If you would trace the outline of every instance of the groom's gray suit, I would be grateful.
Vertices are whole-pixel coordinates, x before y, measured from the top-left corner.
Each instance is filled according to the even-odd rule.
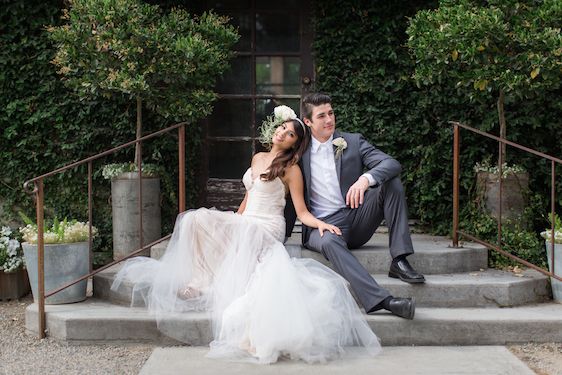
[[[333,265],[336,271],[349,281],[354,292],[367,312],[391,294],[378,285],[349,249],[357,249],[370,239],[384,218],[389,229],[389,245],[392,258],[413,253],[413,248],[409,232],[407,208],[403,187],[399,177],[401,166],[397,161],[367,142],[360,134],[335,131],[333,139],[343,137],[347,143],[347,148],[334,160],[341,192],[344,201],[347,192],[363,173],[369,173],[377,183],[366,191],[363,204],[355,209],[347,207],[320,219],[341,229],[342,237],[326,231],[322,238],[317,230],[303,225],[302,242],[305,247],[322,253]],[[305,183],[304,194],[306,204],[310,211],[311,171],[311,145],[302,156],[300,164]],[[292,231],[296,217],[292,202],[288,202],[285,213],[287,224],[288,237]],[[314,189],[322,189],[321,186]]]

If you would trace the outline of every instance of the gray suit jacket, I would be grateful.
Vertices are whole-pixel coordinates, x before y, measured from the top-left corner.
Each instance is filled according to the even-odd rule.
[[[348,133],[335,131],[333,139],[343,137],[347,143],[347,147],[340,156],[336,160],[336,170],[339,180],[341,193],[344,200],[347,192],[353,183],[364,173],[369,173],[375,180],[378,185],[382,184],[391,179],[399,175],[401,171],[401,165],[394,159],[366,141],[360,133]],[[304,177],[304,197],[306,205],[310,210],[310,188],[311,176],[310,159],[311,141],[309,146],[303,155],[299,165]],[[286,228],[286,235],[288,238],[291,234],[296,220],[296,213],[292,201],[288,198],[285,210]],[[302,237],[303,245],[308,239],[308,235],[312,229],[303,225],[303,233]]]

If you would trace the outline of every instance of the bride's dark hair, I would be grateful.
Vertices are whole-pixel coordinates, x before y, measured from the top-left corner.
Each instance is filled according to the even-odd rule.
[[[278,177],[284,177],[286,168],[298,163],[304,152],[308,146],[310,139],[307,129],[307,127],[297,120],[289,120],[284,122],[284,124],[292,122],[295,133],[297,136],[297,140],[291,148],[285,150],[273,159],[270,168],[266,172],[261,174],[260,176],[263,180],[270,181]]]

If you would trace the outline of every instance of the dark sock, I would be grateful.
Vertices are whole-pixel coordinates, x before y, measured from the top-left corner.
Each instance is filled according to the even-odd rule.
[[[401,255],[400,255],[393,259],[393,262],[397,262],[402,260],[406,258],[408,256],[405,254]]]
[[[369,310],[368,313],[380,310],[381,309],[389,310],[389,305],[390,301],[394,298],[393,296],[389,296]]]

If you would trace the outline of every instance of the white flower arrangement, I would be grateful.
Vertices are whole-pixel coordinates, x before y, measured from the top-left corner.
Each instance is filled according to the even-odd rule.
[[[343,137],[339,137],[335,139],[333,139],[332,144],[336,147],[336,151],[335,158],[338,159],[346,148],[347,148],[347,143]]]
[[[129,172],[138,172],[137,164],[133,163],[114,163],[105,165],[102,169],[102,176],[106,179],[110,180],[124,173]],[[142,164],[142,172],[144,177],[154,177],[159,175],[160,169],[159,165],[153,164]]]
[[[492,165],[489,160],[485,160],[485,161],[475,164],[474,169],[475,172],[485,172],[498,175],[499,169],[497,165]],[[506,163],[502,163],[502,178],[506,178],[509,175],[527,172],[522,166],[516,165],[509,165]]]
[[[0,271],[7,273],[13,272],[21,268],[25,268],[25,261],[21,250],[20,243],[17,239],[15,239],[12,231],[9,227],[3,226],[0,231]]]
[[[554,217],[554,243],[558,244],[562,244],[562,220],[559,216],[555,214]],[[545,240],[551,243],[552,243],[552,228],[544,231],[540,234]],[[550,220],[551,226],[552,224],[552,220]]]
[[[272,142],[272,138],[276,128],[283,123],[289,120],[297,119],[297,115],[290,107],[283,105],[274,108],[274,112],[273,116],[269,116],[263,121],[260,129],[260,133],[259,140],[263,145],[270,146]]]
[[[51,226],[45,226],[44,233],[44,244],[51,244],[70,243],[88,241],[89,237],[89,226],[88,222],[80,222],[75,220],[69,221],[65,218],[62,222],[55,218]],[[38,235],[37,230],[37,225],[32,223],[28,218],[26,221],[26,226],[19,229],[20,232],[24,241],[32,244],[36,244]],[[92,235],[94,238],[97,234],[97,229],[92,226]]]

